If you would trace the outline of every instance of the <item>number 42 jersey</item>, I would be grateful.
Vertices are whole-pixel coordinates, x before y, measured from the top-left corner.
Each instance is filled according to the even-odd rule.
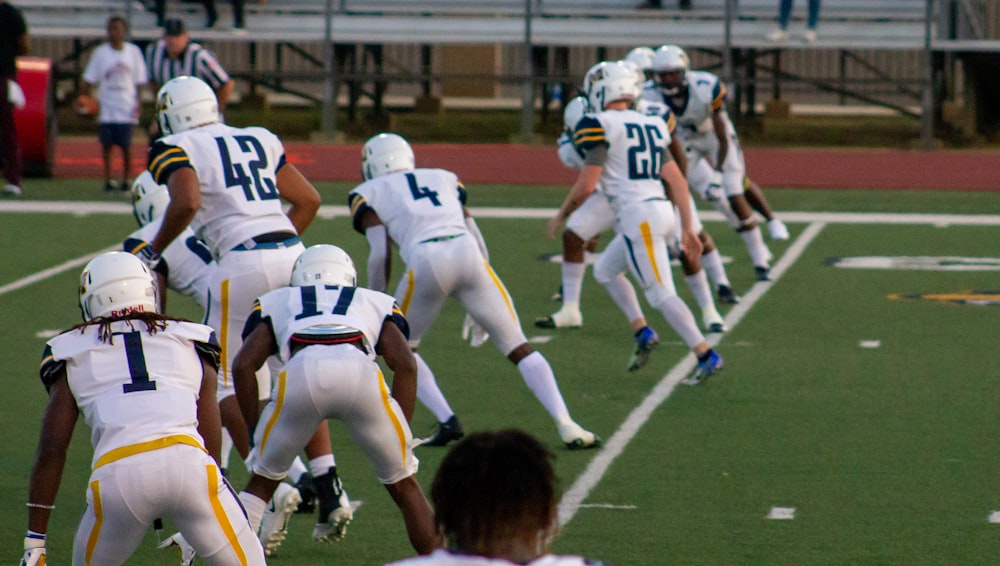
[[[601,174],[600,183],[616,215],[629,206],[654,198],[664,199],[665,195],[660,179],[660,174],[664,161],[666,149],[671,139],[668,125],[661,117],[645,115],[632,110],[609,110],[598,113],[585,115],[577,125],[574,135],[574,144],[585,154],[602,145],[607,147],[607,157]]]
[[[150,150],[150,171],[157,183],[165,184],[173,172],[183,168],[193,168],[200,180],[201,206],[191,224],[197,236],[208,244],[217,259],[237,245],[261,234],[296,230],[284,213],[277,185],[277,172],[286,164],[284,149],[278,137],[266,129],[258,127],[236,128],[221,124],[211,124],[164,137]]]

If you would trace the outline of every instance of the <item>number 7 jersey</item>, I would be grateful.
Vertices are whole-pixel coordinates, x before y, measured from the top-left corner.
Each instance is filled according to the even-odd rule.
[[[261,234],[282,231],[296,231],[284,212],[277,186],[277,172],[286,164],[284,149],[278,137],[266,129],[258,127],[236,128],[221,124],[211,124],[161,138],[150,151],[150,171],[157,183],[166,184],[170,175],[181,168],[190,168],[197,173],[200,184],[201,206],[191,224],[196,235],[208,244],[217,259],[237,245]]]
[[[631,110],[610,110],[584,116],[577,126],[574,135],[574,144],[585,154],[602,145],[607,146],[607,155],[599,182],[617,216],[624,209],[634,204],[654,198],[666,198],[660,179],[660,174],[664,161],[666,149],[671,139],[667,124],[661,117],[647,115]]]

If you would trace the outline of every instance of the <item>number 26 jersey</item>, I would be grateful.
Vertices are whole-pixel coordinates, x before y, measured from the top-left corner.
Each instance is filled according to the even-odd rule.
[[[645,115],[632,110],[611,110],[593,114],[586,114],[577,125],[574,135],[574,144],[585,154],[602,145],[607,146],[607,155],[599,182],[617,216],[629,206],[654,198],[665,199],[665,193],[660,180],[660,174],[664,161],[666,149],[670,142],[670,134],[667,124],[661,117]]]

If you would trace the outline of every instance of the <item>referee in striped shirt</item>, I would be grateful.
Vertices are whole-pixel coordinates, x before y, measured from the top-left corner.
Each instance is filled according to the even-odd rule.
[[[163,38],[147,46],[145,56],[151,85],[155,94],[165,82],[179,76],[194,76],[203,80],[214,90],[218,100],[220,115],[224,112],[235,84],[212,52],[195,42],[191,42],[183,20],[176,18],[171,18],[164,21],[163,30]],[[160,135],[157,121],[155,117],[150,127],[151,142]]]

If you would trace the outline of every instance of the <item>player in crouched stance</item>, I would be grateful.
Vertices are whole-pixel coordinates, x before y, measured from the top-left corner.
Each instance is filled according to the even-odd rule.
[[[666,150],[671,138],[663,118],[641,114],[631,108],[641,91],[637,74],[621,61],[600,63],[589,70],[584,82],[591,107],[600,111],[585,116],[576,127],[573,141],[585,156],[585,163],[577,179],[556,215],[548,224],[549,237],[554,238],[568,216],[587,199],[600,182],[616,217],[615,235],[594,267],[595,273],[606,271],[612,273],[629,270],[642,287],[649,303],[660,311],[697,358],[698,364],[688,383],[698,383],[722,368],[722,358],[710,348],[688,307],[677,294],[670,269],[667,246],[680,230],[680,247],[691,258],[700,257],[703,245],[694,231],[687,183],[677,164]],[[679,224],[675,216],[675,209],[680,217]]]
[[[436,520],[445,539],[445,549],[439,549],[429,556],[412,558],[393,563],[389,566],[503,566],[508,565],[547,566],[598,566],[602,563],[576,556],[548,554],[548,545],[558,528],[558,501],[557,480],[552,463],[554,456],[536,439],[521,430],[473,433],[455,445],[441,462],[431,488]]]
[[[362,172],[365,182],[348,194],[355,229],[366,236],[369,243],[368,284],[377,289],[385,288],[389,273],[391,241],[397,244],[406,269],[395,294],[410,325],[410,344],[415,353],[423,336],[437,319],[448,297],[457,298],[469,314],[466,327],[473,327],[474,345],[489,336],[502,354],[517,367],[526,384],[554,420],[562,441],[571,449],[593,448],[600,445],[600,438],[580,426],[572,419],[548,361],[528,343],[509,293],[489,263],[486,242],[466,207],[466,190],[454,173],[440,169],[415,168],[415,156],[409,143],[399,135],[384,133],[367,140],[362,152]],[[438,434],[425,444],[441,446],[463,435],[454,414],[437,385],[433,373],[420,356],[415,354],[418,366],[418,397],[436,416],[440,424]]]
[[[245,341],[234,360],[233,372],[240,409],[254,434],[255,445],[248,460],[252,475],[240,497],[254,527],[260,525],[265,508],[293,461],[327,417],[343,421],[354,441],[364,449],[378,477],[401,510],[411,544],[422,555],[439,546],[432,511],[416,479],[418,461],[412,451],[413,438],[408,423],[414,408],[416,392],[416,363],[407,343],[407,323],[390,295],[356,286],[356,271],[350,256],[337,246],[319,245],[308,248],[294,264],[290,287],[275,289],[258,298],[244,332]],[[315,540],[339,539],[352,518],[350,507],[321,505],[337,488],[331,475],[312,478],[321,503],[319,519],[312,534]],[[256,373],[273,354],[283,362],[272,399],[259,415]],[[391,393],[375,360],[380,355],[393,374]]]
[[[157,288],[151,272],[139,258],[124,252],[110,252],[92,259],[82,272],[79,294],[84,323],[48,341],[39,372],[49,395],[29,490],[29,523],[22,565],[46,564],[45,538],[76,421],[81,412],[92,431],[93,467],[87,490],[87,504],[74,541],[73,564],[123,564],[137,548],[156,518],[170,518],[204,560],[213,565],[264,565],[264,550],[217,464],[220,447],[220,416],[215,396],[220,348],[211,327],[170,318],[157,313]]]

